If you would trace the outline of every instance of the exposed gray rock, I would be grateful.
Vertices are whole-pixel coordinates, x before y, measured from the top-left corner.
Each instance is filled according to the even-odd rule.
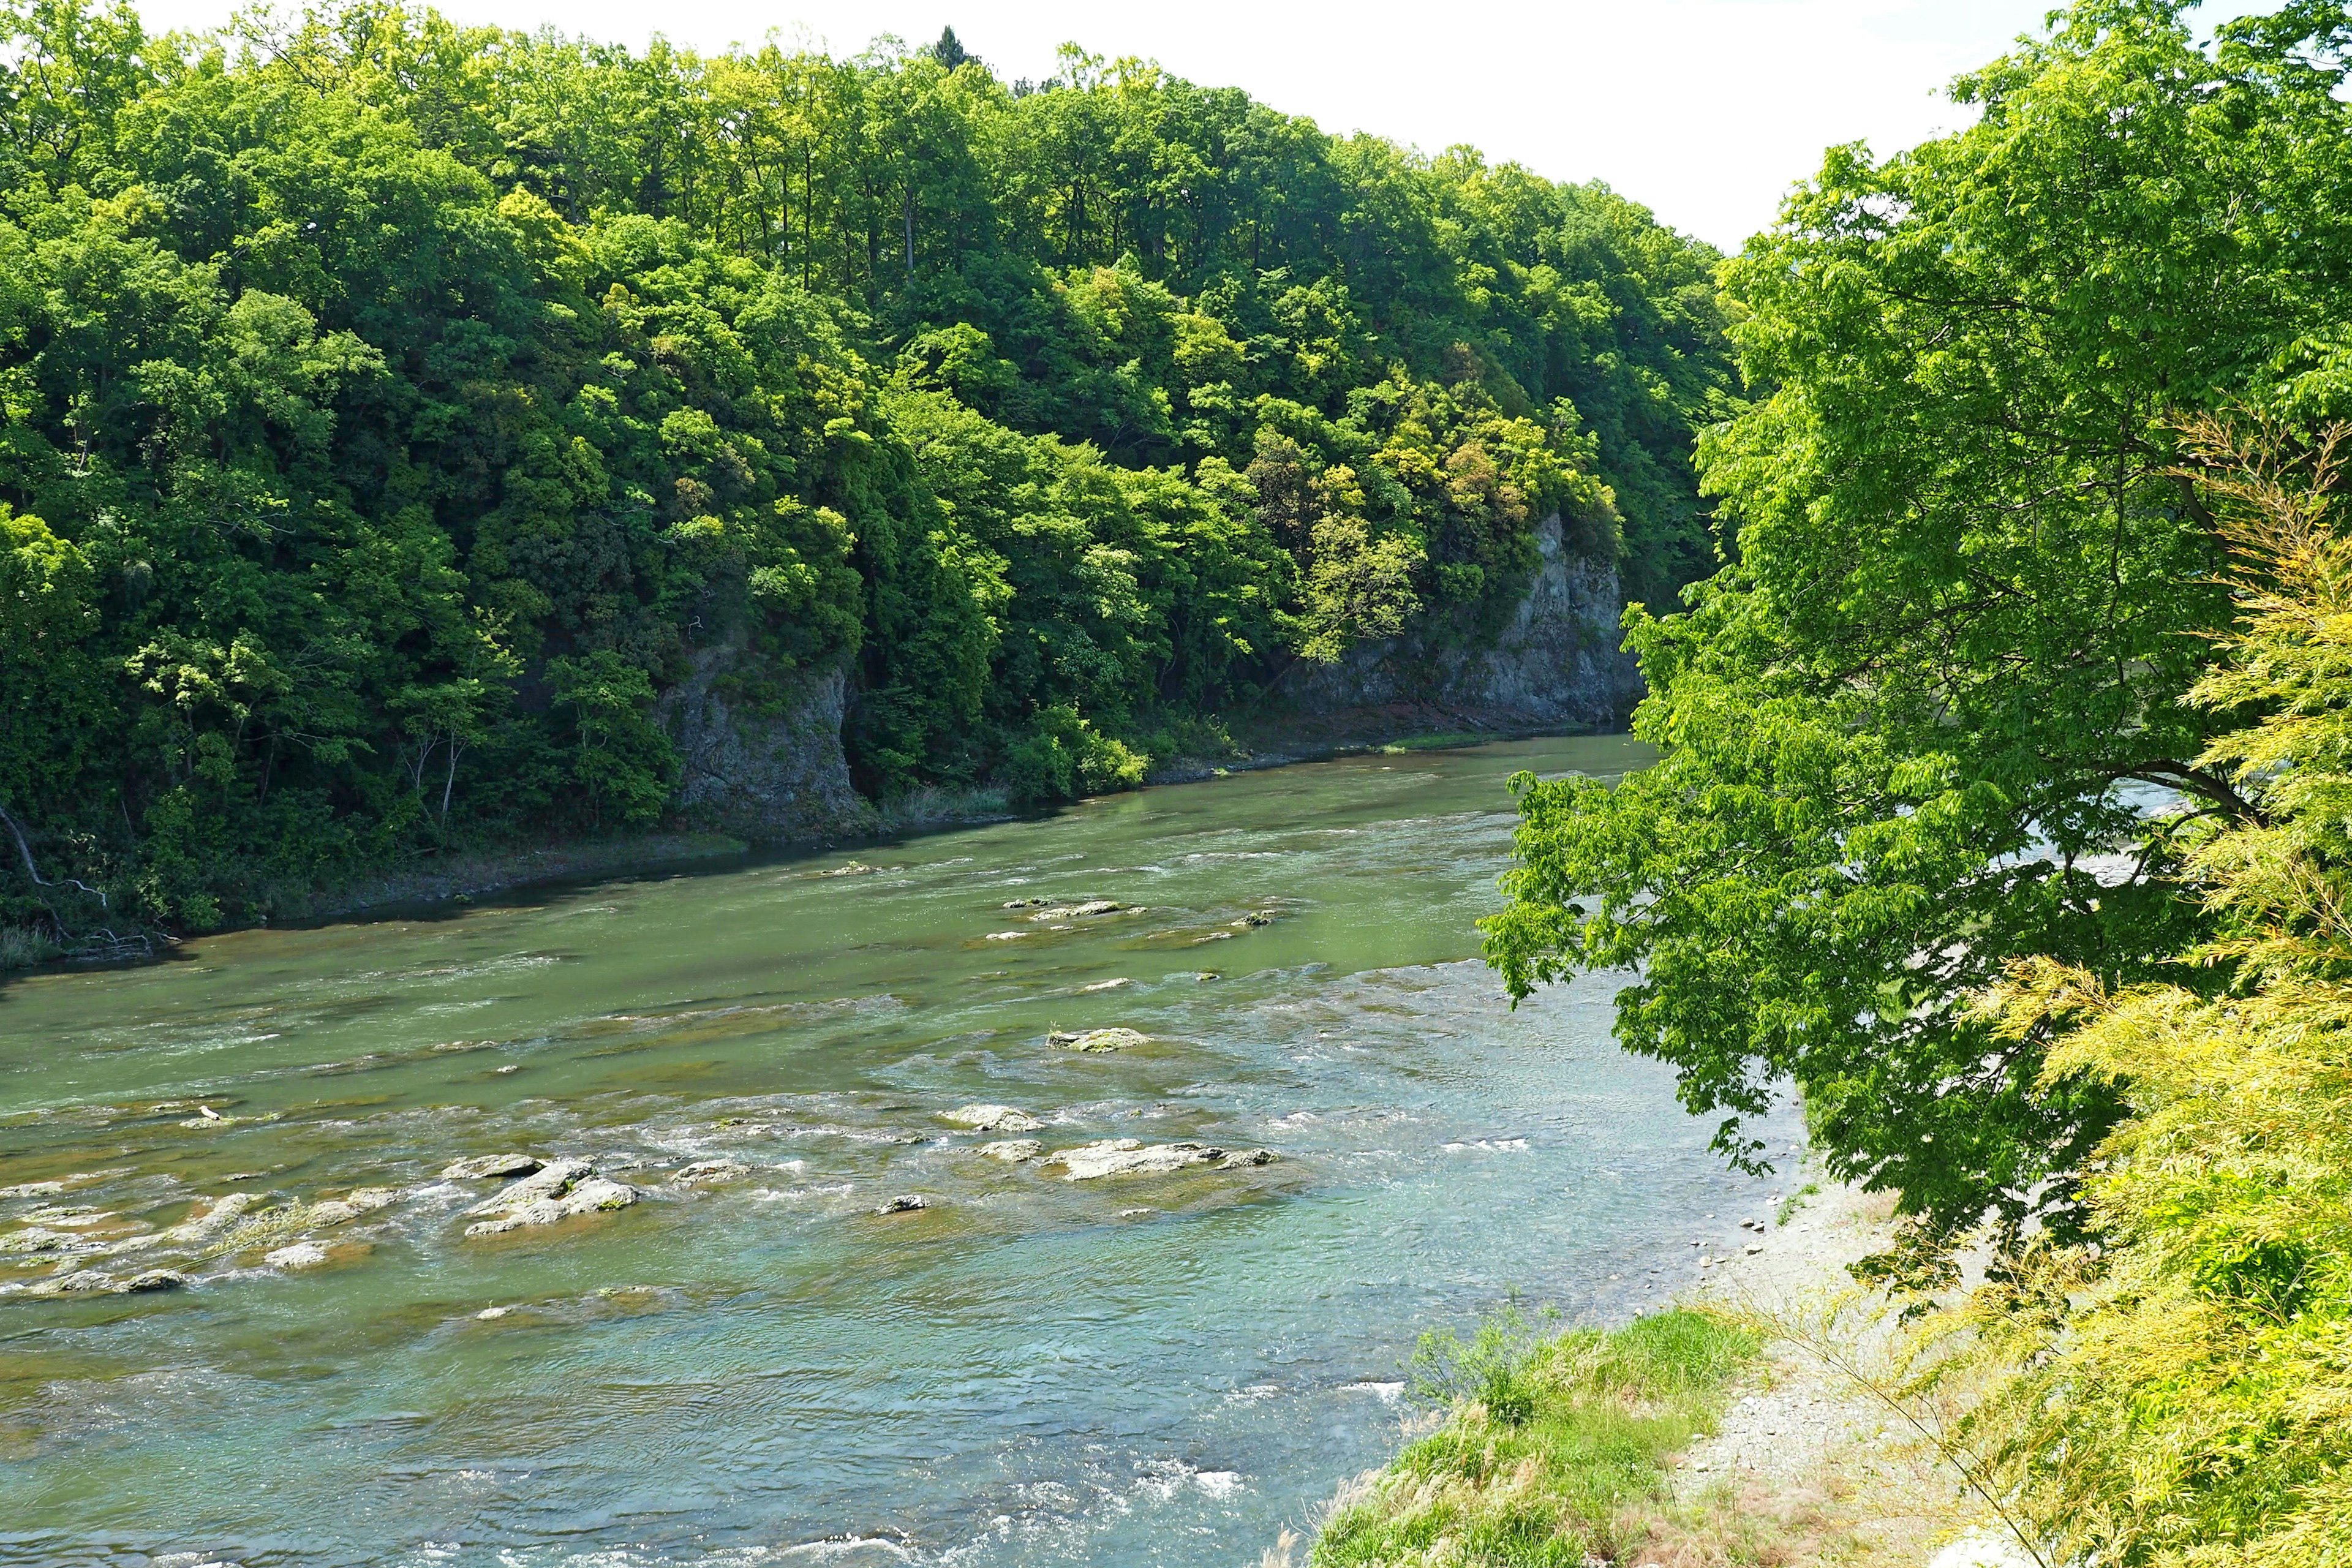
[[[465,1212],[485,1217],[466,1228],[464,1235],[470,1238],[491,1237],[525,1228],[541,1226],[597,1211],[617,1209],[635,1203],[638,1195],[634,1187],[593,1175],[587,1160],[559,1160],[514,1183],[492,1197]]]
[[[322,1267],[331,1260],[325,1246],[314,1241],[303,1241],[270,1251],[264,1256],[263,1262],[267,1267],[288,1272],[299,1271]]]
[[[681,1167],[668,1177],[672,1184],[691,1185],[710,1184],[739,1179],[749,1174],[750,1166],[739,1162],[722,1158],[697,1161]]]
[[[121,1289],[123,1293],[142,1293],[185,1289],[191,1282],[187,1276],[175,1270],[165,1268],[156,1268],[142,1272],[122,1282]]]
[[[1112,1176],[1162,1174],[1218,1161],[1225,1152],[1191,1141],[1148,1146],[1134,1139],[1102,1140],[1047,1155],[1045,1163],[1061,1165],[1071,1182]]]
[[[929,1200],[920,1194],[902,1194],[892,1197],[874,1210],[877,1215],[883,1215],[924,1210],[929,1206]]]
[[[1286,670],[1271,693],[1274,705],[1313,715],[1409,704],[1433,705],[1484,722],[1612,727],[1622,724],[1643,691],[1637,665],[1621,647],[1623,597],[1613,566],[1571,556],[1564,541],[1561,521],[1556,514],[1538,526],[1538,567],[1524,595],[1489,647],[1445,647],[1423,635],[1360,644],[1330,666],[1299,661]]]
[[[1271,1151],[1261,1148],[1245,1151],[1237,1151],[1224,1155],[1219,1163],[1219,1168],[1227,1170],[1262,1166],[1274,1163],[1277,1156]]]
[[[84,1239],[73,1232],[59,1231],[38,1226],[31,1226],[0,1237],[0,1254],[25,1254],[78,1249],[76,1245]]]
[[[330,1199],[311,1205],[303,1213],[307,1223],[322,1226],[337,1225],[391,1205],[399,1199],[395,1190],[379,1187],[362,1187],[352,1191],[341,1199]]]
[[[1116,912],[1137,912],[1115,900],[1097,900],[1072,905],[1054,905],[1024,917],[1032,922],[1042,922],[1073,919],[1091,918]]]
[[[213,1202],[204,1213],[194,1215],[152,1237],[139,1238],[139,1245],[189,1246],[204,1242],[232,1226],[263,1201],[263,1194],[249,1193],[233,1193]]]
[[[78,1269],[12,1289],[14,1293],[35,1299],[50,1299],[68,1296],[118,1293],[122,1284],[111,1275],[94,1269]]]
[[[1042,1151],[1042,1142],[1034,1139],[1000,1140],[981,1145],[977,1152],[983,1156],[1013,1163],[1024,1163],[1036,1157]]]
[[[685,822],[761,843],[803,843],[870,832],[877,820],[873,809],[852,787],[841,739],[845,700],[845,673],[838,667],[818,671],[779,671],[739,634],[691,653],[688,677],[660,697],[653,711],[675,742],[683,767],[672,805]]]
[[[1050,1044],[1086,1053],[1106,1053],[1149,1044],[1148,1037],[1133,1029],[1123,1027],[1109,1027],[1082,1032],[1055,1032],[1047,1037]]]
[[[542,1162],[534,1156],[521,1153],[510,1153],[462,1159],[444,1168],[440,1173],[441,1179],[457,1181],[527,1175],[541,1168]]]
[[[1044,1125],[1038,1118],[1012,1107],[991,1104],[975,1104],[940,1113],[942,1120],[980,1131],[997,1131],[1024,1132],[1036,1130]]]

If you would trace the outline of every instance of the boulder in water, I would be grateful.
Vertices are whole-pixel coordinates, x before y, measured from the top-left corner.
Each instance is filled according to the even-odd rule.
[[[1134,1139],[1101,1140],[1046,1156],[1046,1164],[1059,1164],[1066,1170],[1066,1180],[1077,1181],[1128,1175],[1162,1174],[1217,1162],[1225,1151],[1195,1142],[1184,1142],[1148,1146]]]
[[[118,1293],[122,1287],[113,1276],[93,1269],[78,1269],[22,1285],[6,1287],[7,1293],[32,1299],[52,1299],[69,1296]]]
[[[19,1285],[0,1286],[0,1297],[37,1300],[49,1300],[74,1296],[142,1293],[185,1288],[190,1282],[186,1275],[174,1270],[156,1268],[123,1279],[96,1269],[79,1269]]]
[[[745,1163],[728,1159],[719,1158],[697,1161],[681,1167],[668,1177],[671,1184],[692,1185],[711,1184],[738,1179],[749,1174],[751,1169]]]
[[[379,1187],[362,1187],[352,1191],[341,1199],[330,1199],[310,1206],[305,1216],[310,1223],[320,1225],[342,1224],[360,1215],[389,1206],[398,1200],[399,1194],[393,1189]]]
[[[187,1276],[175,1270],[165,1268],[156,1268],[144,1271],[122,1282],[121,1289],[123,1293],[142,1293],[185,1289],[191,1282]]]
[[[638,1199],[635,1187],[593,1175],[589,1161],[571,1159],[557,1161],[516,1182],[466,1213],[487,1216],[465,1229],[466,1237],[482,1237],[554,1224],[581,1215],[628,1206]]]
[[[923,1210],[929,1206],[927,1198],[919,1194],[900,1194],[887,1200],[874,1211],[878,1216]]]
[[[1036,1157],[1042,1151],[1042,1142],[1034,1139],[1014,1139],[992,1142],[980,1146],[977,1152],[982,1156],[1013,1163],[1024,1163]]]
[[[443,1180],[478,1180],[496,1177],[508,1178],[528,1175],[541,1169],[543,1163],[533,1156],[519,1152],[462,1159],[446,1167],[439,1173]]]
[[[1086,1031],[1057,1031],[1047,1037],[1050,1044],[1089,1054],[1108,1053],[1149,1044],[1148,1037],[1133,1029],[1123,1027],[1109,1027]]]
[[[1110,900],[1095,900],[1074,905],[1058,905],[1043,909],[1026,917],[1034,923],[1077,918],[1089,918],[1124,910],[1129,907]]]
[[[214,1202],[203,1214],[191,1216],[152,1239],[154,1243],[168,1246],[185,1246],[207,1241],[241,1219],[246,1214],[262,1202],[262,1194],[248,1193],[232,1193]]]
[[[1236,1151],[1226,1154],[1219,1161],[1219,1168],[1226,1170],[1262,1166],[1274,1163],[1277,1157],[1271,1150],[1260,1148],[1244,1151]]]
[[[988,1104],[973,1104],[940,1113],[941,1119],[976,1131],[1005,1131],[1019,1132],[1037,1130],[1044,1124],[1035,1117],[1010,1106]]]
[[[300,1271],[325,1266],[331,1259],[325,1246],[314,1241],[303,1241],[266,1253],[263,1259],[265,1266],[288,1272]]]

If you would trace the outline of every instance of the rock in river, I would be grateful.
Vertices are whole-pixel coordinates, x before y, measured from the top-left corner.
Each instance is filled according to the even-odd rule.
[[[1090,918],[1120,911],[1129,908],[1114,900],[1097,900],[1073,905],[1062,905],[1046,908],[1025,917],[1033,922],[1045,922],[1076,918]]]
[[[980,1146],[977,1152],[982,1156],[1013,1163],[1024,1163],[1036,1157],[1042,1152],[1042,1142],[1034,1139],[1014,1139],[992,1142]]]
[[[941,1119],[977,1131],[1000,1131],[1021,1132],[1037,1130],[1044,1124],[1035,1117],[1009,1106],[988,1104],[973,1104],[940,1113]]]
[[[1101,1140],[1049,1155],[1044,1163],[1063,1165],[1068,1181],[1081,1181],[1116,1175],[1163,1174],[1219,1161],[1225,1151],[1195,1142],[1185,1142],[1147,1146],[1134,1139]]]
[[[671,1184],[690,1185],[711,1184],[738,1179],[749,1174],[750,1167],[741,1163],[728,1159],[719,1158],[696,1161],[681,1167],[668,1177]]]
[[[305,1241],[273,1250],[264,1255],[263,1263],[268,1267],[288,1272],[299,1271],[323,1267],[331,1259],[325,1247],[314,1241]]]
[[[1085,1053],[1107,1053],[1148,1044],[1148,1037],[1132,1029],[1122,1027],[1110,1027],[1079,1032],[1060,1031],[1048,1035],[1049,1043]]]
[[[477,1180],[496,1177],[510,1178],[528,1175],[541,1169],[543,1162],[528,1154],[508,1153],[459,1160],[443,1169],[439,1173],[443,1180]]]
[[[529,1227],[546,1226],[581,1215],[627,1206],[638,1199],[635,1187],[595,1176],[587,1160],[559,1160],[514,1183],[466,1213],[487,1216],[465,1229],[466,1237],[490,1237]]]
[[[929,1206],[927,1198],[918,1194],[901,1194],[891,1198],[877,1207],[874,1213],[883,1215],[924,1210]]]
[[[156,1268],[123,1279],[94,1269],[79,1269],[20,1285],[0,1287],[0,1295],[37,1300],[84,1295],[142,1293],[180,1289],[191,1283],[186,1276],[175,1270]]]

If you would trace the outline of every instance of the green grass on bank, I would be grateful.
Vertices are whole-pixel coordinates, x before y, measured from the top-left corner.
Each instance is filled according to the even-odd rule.
[[[1514,1313],[1489,1324],[1467,1345],[1444,1333],[1428,1338],[1416,1360],[1416,1394],[1454,1402],[1440,1428],[1409,1445],[1387,1468],[1340,1494],[1321,1529],[1309,1560],[1315,1568],[1395,1568],[1465,1564],[1507,1568],[1580,1568],[1590,1557],[1613,1563],[1641,1543],[1665,1495],[1664,1460],[1711,1428],[1733,1382],[1761,1351],[1756,1335],[1705,1312],[1676,1309],[1637,1320],[1622,1329],[1539,1336]]]

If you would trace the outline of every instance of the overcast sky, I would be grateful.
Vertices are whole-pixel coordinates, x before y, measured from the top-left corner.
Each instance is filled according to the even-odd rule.
[[[1139,7],[1033,0],[674,0],[656,5],[617,0],[446,0],[440,9],[462,20],[562,30],[637,44],[655,29],[699,48],[757,41],[772,30],[856,54],[880,33],[929,41],[946,24],[1005,79],[1051,75],[1055,46],[1069,39],[1103,57],[1143,56],[1202,84],[1238,86],[1281,110],[1310,116],[1330,132],[1370,131],[1431,151],[1463,142],[1558,180],[1603,179],[1676,227],[1730,249],[1770,220],[1786,188],[1816,170],[1824,146],[1858,138],[1885,153],[1955,126],[1961,117],[1941,91],[1953,75],[1999,55],[2020,32],[2037,26],[2053,0],[1492,0],[1480,4],[1192,0]],[[142,7],[150,26],[214,26],[230,9],[222,0],[148,0]],[[2256,7],[2220,2],[2206,7],[2214,16]]]

